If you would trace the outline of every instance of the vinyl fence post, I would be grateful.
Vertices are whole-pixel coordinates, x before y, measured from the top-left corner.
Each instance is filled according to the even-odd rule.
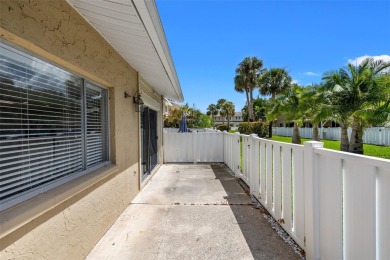
[[[319,248],[319,192],[318,194],[319,186],[318,165],[317,156],[314,152],[314,148],[323,148],[323,142],[309,141],[304,143],[304,174],[305,200],[305,236],[306,258],[309,260],[316,259],[320,259]]]
[[[227,131],[225,131],[227,130],[223,131],[223,151],[222,149],[223,153],[223,161],[226,165],[227,164],[226,160],[227,156],[225,153],[226,153],[225,149],[227,149],[226,141]]]
[[[240,167],[241,153],[240,134],[241,133],[237,132],[235,133],[235,137],[233,141],[234,143],[233,148],[234,146],[234,158],[233,160],[235,177],[238,178],[240,177]]]
[[[385,130],[384,128],[380,128],[379,131],[379,136],[378,140],[379,138],[378,143],[380,145],[385,145],[384,138],[385,140],[384,136]]]
[[[250,137],[251,142],[250,143],[250,156],[248,156],[248,160],[250,157],[250,168],[249,166],[250,172],[249,176],[250,180],[249,179],[250,187],[250,194],[253,194],[254,191],[256,186],[255,183],[256,177],[255,179],[256,166],[255,162],[256,162],[255,156],[256,156],[255,142],[255,138],[259,136],[256,134],[251,134]]]

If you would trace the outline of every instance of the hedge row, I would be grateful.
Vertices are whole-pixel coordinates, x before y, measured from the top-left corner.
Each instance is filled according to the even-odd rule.
[[[240,133],[249,135],[250,134],[257,134],[259,137],[264,138],[268,138],[268,123],[266,122],[244,122],[239,124],[238,130]]]
[[[222,131],[229,131],[230,130],[228,125],[226,125],[222,124],[224,125],[219,125],[217,126],[217,130]]]

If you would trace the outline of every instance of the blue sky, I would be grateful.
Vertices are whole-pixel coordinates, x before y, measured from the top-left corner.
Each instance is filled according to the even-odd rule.
[[[163,0],[156,0],[162,22],[185,99],[184,103],[194,105],[205,113],[208,104],[215,103],[220,98],[224,98],[234,103],[238,112],[245,105],[245,94],[235,93],[233,80],[237,65],[247,56],[256,56],[264,61],[264,68],[277,67],[285,67],[296,82],[301,85],[307,85],[321,80],[322,73],[345,66],[349,61],[356,62],[366,55],[373,56],[390,55],[390,1],[277,1],[251,1]],[[255,89],[255,97],[259,94]]]

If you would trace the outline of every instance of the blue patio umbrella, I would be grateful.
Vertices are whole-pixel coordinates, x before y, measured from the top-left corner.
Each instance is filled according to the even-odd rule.
[[[182,116],[182,117],[179,127],[179,132],[190,132],[190,131],[187,126],[186,117],[184,113]]]

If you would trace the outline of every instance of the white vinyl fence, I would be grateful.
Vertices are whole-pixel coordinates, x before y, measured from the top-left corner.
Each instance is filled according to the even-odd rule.
[[[216,130],[208,128],[188,128],[193,132],[216,132]],[[170,132],[177,132],[175,133],[179,132],[179,128],[164,128],[163,131]]]
[[[247,183],[251,192],[280,224],[305,251],[307,259],[390,259],[390,226],[387,222],[390,218],[390,160],[382,159],[323,149],[323,143],[313,141],[300,145],[277,142],[237,133],[233,134],[217,132],[211,133],[180,133],[164,132],[164,146],[165,162],[223,162],[234,172],[235,176]]]
[[[192,132],[188,133],[168,132],[164,131],[164,163],[181,162],[223,162],[223,132]]]
[[[368,144],[382,145],[389,146],[390,144],[390,128],[386,127],[373,127],[369,128],[365,128],[363,136],[363,143]],[[338,127],[334,127],[332,128],[319,128],[319,134],[321,139],[328,140],[341,140],[341,129]],[[273,127],[273,134],[283,136],[292,136],[293,131],[293,127]],[[311,139],[313,134],[313,128],[299,128],[301,137],[303,138],[307,138]],[[349,139],[351,135],[351,127],[348,130]]]

